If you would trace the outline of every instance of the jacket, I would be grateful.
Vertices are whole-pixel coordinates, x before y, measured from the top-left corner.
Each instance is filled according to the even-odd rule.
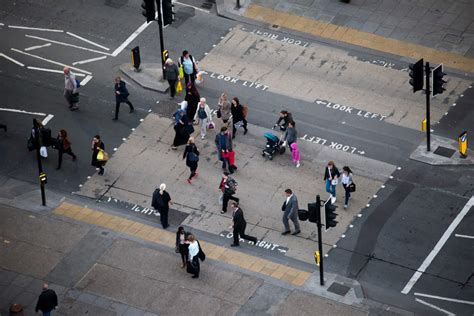
[[[234,124],[241,121],[245,118],[243,111],[243,106],[239,104],[235,106],[233,105],[232,104],[231,111],[232,115]]]
[[[183,153],[183,159],[187,158],[186,159],[186,164],[188,165],[191,163],[196,163],[198,162],[190,161],[189,158],[189,153],[193,152],[195,155],[199,156],[200,154],[198,150],[196,145],[194,144],[187,144]]]
[[[285,130],[287,127],[289,123],[293,121],[292,114],[290,113],[288,113],[287,116],[283,117],[280,116],[276,123],[276,125],[279,125]],[[282,120],[283,122],[284,123],[280,125],[280,123]]]
[[[129,93],[128,90],[124,81],[120,81],[120,82],[115,84],[115,92],[116,102],[127,102],[128,100]],[[119,94],[116,93],[119,92]]]
[[[224,120],[229,120],[230,118],[232,109],[231,108],[231,103],[228,101],[226,101],[222,103],[219,103],[219,108],[221,115],[221,119]]]
[[[292,194],[287,204],[286,199],[282,207],[282,211],[284,211],[285,216],[289,217],[290,218],[294,216],[297,216],[299,207],[298,202],[296,195]]]
[[[58,300],[55,291],[51,289],[46,289],[48,290],[43,290],[38,299],[35,309],[36,312],[41,311],[45,313],[49,312],[56,308],[58,304]]]
[[[333,166],[331,169],[331,176],[329,176],[329,169],[326,165],[324,176],[324,180],[331,179],[331,180],[335,178],[340,176],[340,173],[337,167]]]
[[[73,95],[75,93],[77,93],[77,84],[75,76],[71,71],[69,74],[70,75],[65,75],[65,90],[70,91],[72,91]]]
[[[284,140],[289,144],[293,143],[297,141],[297,132],[295,128],[294,127],[292,128],[287,128],[284,135]]]
[[[246,223],[242,209],[240,207],[234,212],[233,217],[233,225],[235,230],[240,231],[244,231],[246,226]]]
[[[210,107],[206,104],[205,103],[204,110],[205,112],[209,121],[212,121],[212,114],[210,110]],[[194,117],[194,119],[195,121],[199,119],[199,113],[200,105],[198,104]]]
[[[215,140],[216,145],[220,152],[221,151],[225,150],[229,151],[232,151],[232,138],[230,134],[231,133],[223,133],[225,134],[219,133],[217,134]]]
[[[178,80],[179,76],[179,70],[177,65],[173,63],[174,64],[168,65],[170,64],[166,64],[165,67],[164,67],[166,80]]]

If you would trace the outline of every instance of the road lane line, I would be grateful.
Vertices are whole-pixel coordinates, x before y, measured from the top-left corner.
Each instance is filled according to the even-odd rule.
[[[80,83],[81,86],[85,86],[93,77],[89,75],[87,75]]]
[[[474,239],[474,236],[465,235],[459,234],[455,234],[455,237],[464,238],[470,239]]]
[[[17,29],[34,30],[40,31],[55,32],[65,32],[62,30],[54,29],[38,28],[30,27],[20,26],[8,25],[9,28]]]
[[[47,62],[65,67],[67,67],[73,70],[87,74],[91,75],[92,73],[89,72],[75,67],[71,66],[58,62],[47,59],[39,56],[24,52],[20,50],[13,48],[11,48],[11,50],[28,56],[42,60]]]
[[[93,58],[85,60],[74,62],[73,61],[72,65],[83,64],[96,61],[101,60],[107,58],[107,56],[101,56],[99,57]]]
[[[457,303],[465,304],[470,305],[474,305],[474,301],[461,300],[457,299],[450,298],[432,295],[421,293],[415,292],[414,294],[415,296],[419,296],[436,299],[446,301]]]
[[[26,66],[25,65],[18,61],[2,53],[0,53],[0,57],[1,56],[10,61],[22,67]]]
[[[27,68],[31,70],[35,70],[47,72],[63,74],[63,72],[62,70],[50,69],[35,67],[31,66],[27,66]],[[82,77],[86,76],[85,74],[77,73],[73,74],[76,76]]]
[[[408,282],[401,292],[403,294],[408,294],[412,288],[421,276],[426,270],[439,252],[446,242],[450,236],[474,204],[474,196],[472,196],[464,207],[461,211],[456,217],[442,236],[441,238],[427,257]]]
[[[111,56],[111,54],[106,52],[96,50],[80,46],[63,42],[53,40],[40,37],[27,34],[25,34],[25,37],[31,38],[39,40],[48,42],[53,43],[64,46],[71,47],[79,49],[96,53],[100,54],[107,55]]]
[[[71,32],[66,32],[67,34],[83,41],[90,44],[103,49],[109,51],[110,49],[106,47],[94,42],[84,38]]]
[[[42,124],[43,125],[45,126],[54,116],[55,115],[49,114],[46,116],[47,117],[43,119]]]
[[[209,12],[211,11],[203,9],[198,7],[177,1],[172,2],[175,4],[183,5],[181,6],[191,7],[195,9],[196,10],[207,13],[211,13]]]
[[[45,47],[51,46],[51,43],[47,43],[43,45],[39,45],[30,47],[24,49],[25,51],[29,51]]]
[[[441,308],[435,305],[429,303],[420,299],[416,298],[415,300],[420,303],[432,308],[438,311],[446,314],[447,315],[451,316],[455,316],[455,314]]]
[[[142,32],[154,21],[149,21],[151,22],[145,22],[126,39],[111,55],[114,57],[115,57],[128,45]]]
[[[27,114],[43,116],[46,116],[47,114],[39,112],[31,112],[23,110],[7,108],[0,108],[0,111],[12,112],[16,113]]]

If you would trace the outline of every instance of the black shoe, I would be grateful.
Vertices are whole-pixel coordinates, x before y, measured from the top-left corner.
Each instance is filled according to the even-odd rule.
[[[246,128],[243,134],[244,135],[246,135],[248,131]]]
[[[234,244],[234,243],[229,246],[233,247],[237,247],[241,245],[237,244]]]
[[[219,212],[222,214],[223,214],[227,213],[224,211]]]
[[[195,279],[200,277],[197,275],[193,275],[192,278]]]
[[[282,235],[286,235],[291,233],[291,231],[286,231],[282,233],[280,234]]]
[[[73,156],[73,159],[71,160],[76,161],[77,157],[78,156]]]
[[[117,118],[112,118],[113,121],[117,121],[119,119]]]
[[[259,239],[255,238],[252,240],[254,244],[256,244],[258,240]]]
[[[60,170],[61,168],[62,167],[57,167],[56,170]]]
[[[302,232],[299,230],[294,232],[293,231],[292,235],[297,235]]]
[[[231,167],[235,172],[238,168],[238,167],[234,165],[232,165]]]
[[[133,113],[135,111],[133,107],[131,108],[129,113]]]

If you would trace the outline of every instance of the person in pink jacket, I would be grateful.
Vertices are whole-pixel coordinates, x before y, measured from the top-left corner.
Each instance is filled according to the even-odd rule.
[[[292,154],[292,159],[295,164],[296,164],[296,168],[299,168],[300,164],[300,153],[297,142],[292,142],[294,143],[291,143],[290,147]]]

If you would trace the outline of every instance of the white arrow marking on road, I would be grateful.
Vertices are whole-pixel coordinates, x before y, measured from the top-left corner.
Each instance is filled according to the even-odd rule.
[[[316,103],[319,104],[326,104],[328,103],[323,101],[317,100]]]
[[[439,252],[446,242],[452,233],[456,228],[474,204],[474,196],[472,196],[464,207],[461,211],[456,217],[444,233],[434,248],[426,258],[421,265],[413,275],[401,292],[403,294],[408,294],[412,288],[421,276],[426,270]]]
[[[429,303],[420,299],[416,298],[415,300],[420,303],[432,308],[446,314],[447,315],[452,316],[456,315],[455,314],[441,308],[435,305]]]
[[[93,58],[80,61],[74,62],[73,61],[72,65],[80,64],[83,64],[92,62],[105,59],[108,57],[106,56],[102,56],[94,58]]]
[[[111,55],[114,57],[115,57],[127,46],[142,32],[154,21],[149,21],[151,22],[145,22],[120,45]]]
[[[1,56],[10,61],[22,67],[26,66],[25,65],[18,61],[2,53],[0,53],[0,57]]]
[[[430,298],[447,301],[464,304],[470,305],[474,305],[474,301],[461,300],[457,299],[450,298],[432,295],[421,293],[415,292],[414,295],[416,296],[420,296]]]
[[[85,86],[93,77],[94,76],[88,75],[80,82],[81,87],[82,86]]]
[[[9,28],[18,29],[34,30],[38,31],[55,32],[65,32],[62,30],[54,29],[38,28],[30,27],[20,26],[8,25]]]
[[[86,39],[80,36],[70,32],[66,32],[67,34],[83,41],[90,44],[103,49],[109,51],[109,48],[106,47],[92,41]]]
[[[52,43],[64,46],[71,47],[87,51],[105,55],[112,56],[110,53],[108,53],[101,51],[96,50],[80,46],[67,43],[53,40],[31,35],[26,34],[25,37],[27,37],[35,39]]]
[[[11,48],[11,50],[28,56],[42,60],[47,62],[65,67],[67,67],[73,70],[74,70],[87,74],[91,75],[92,73],[89,72],[75,67],[71,66],[58,62],[47,59],[39,56],[24,52],[20,50],[13,48]]]
[[[50,69],[35,67],[31,66],[27,66],[27,69],[48,72],[63,74],[63,72],[62,70]],[[83,77],[86,76],[85,74],[77,73],[76,72],[75,76]]]
[[[25,51],[29,51],[45,47],[47,47],[51,46],[51,43],[47,43],[43,45],[39,45],[30,47],[24,49]]]

